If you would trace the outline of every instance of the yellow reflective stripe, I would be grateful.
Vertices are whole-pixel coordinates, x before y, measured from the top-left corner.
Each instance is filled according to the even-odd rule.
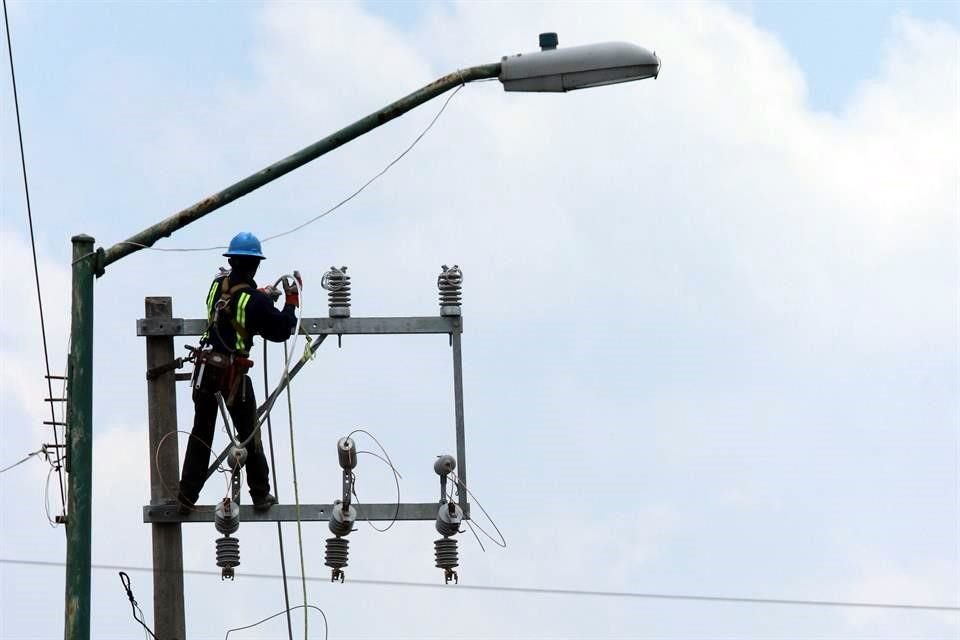
[[[216,294],[219,285],[219,281],[215,280],[211,286],[207,299],[206,303],[208,315],[208,319],[212,315],[214,307],[215,294]]]
[[[208,322],[212,320],[216,295],[220,282],[219,280],[214,280],[209,291],[206,302],[207,314]],[[209,335],[209,328],[204,331],[201,337],[202,339],[206,339]]]
[[[241,327],[246,327],[246,320],[245,313],[247,304],[251,297],[249,293],[241,293],[237,306],[236,315],[237,324]]]

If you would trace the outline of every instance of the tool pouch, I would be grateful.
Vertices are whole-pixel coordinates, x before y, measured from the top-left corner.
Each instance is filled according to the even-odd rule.
[[[242,395],[245,391],[244,377],[253,365],[253,361],[243,356],[235,355],[228,370],[223,387],[223,391],[226,397],[226,405],[232,406],[239,389]],[[242,390],[240,385],[244,385]]]
[[[230,356],[213,351],[203,351],[198,355],[194,370],[192,382],[193,397],[195,401],[199,394],[214,394],[221,389],[231,365]]]

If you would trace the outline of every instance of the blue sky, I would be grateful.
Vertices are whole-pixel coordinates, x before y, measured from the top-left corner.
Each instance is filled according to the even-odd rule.
[[[349,264],[355,279],[355,315],[434,314],[438,265],[458,261],[466,270],[464,360],[471,483],[511,542],[506,551],[482,553],[464,540],[462,578],[476,584],[947,604],[959,603],[960,347],[958,229],[958,20],[956,3],[368,4],[12,3],[12,27],[53,367],[64,362],[70,235],[85,231],[107,246],[452,69],[535,48],[537,32],[557,29],[562,45],[625,38],[657,50],[665,62],[661,79],[558,96],[506,95],[493,83],[467,86],[414,151],[349,205],[300,234],[268,243],[265,277],[296,266],[306,274],[305,310],[324,316],[319,274],[331,264]],[[426,601],[418,594],[347,585],[310,587],[332,620],[332,637],[412,637],[435,621],[438,603],[459,613],[465,637],[756,638],[939,638],[957,635],[958,615],[523,598],[446,592]],[[140,252],[115,265],[96,285],[94,562],[149,565],[149,532],[138,513],[148,494],[142,343],[132,332],[147,295],[173,295],[175,316],[197,317],[219,255]],[[435,478],[423,462],[452,446],[447,343],[354,340],[322,352],[295,392],[304,499],[326,503],[339,487],[331,443],[356,425],[368,427],[386,444],[404,475],[404,499],[433,496]],[[2,95],[2,289],[9,303],[0,312],[2,466],[45,442],[42,376],[11,96],[7,82]],[[440,107],[432,103],[245,198],[165,241],[167,247],[222,244],[240,228],[268,236],[310,217],[354,190],[405,147]],[[30,463],[0,478],[0,556],[28,558],[62,557],[63,531],[46,527],[41,504],[46,471]],[[0,566],[0,639],[57,637],[63,572]],[[351,576],[435,581],[429,526],[407,525],[384,537],[358,531]],[[237,618],[219,609],[226,596],[253,619],[275,612],[277,588],[240,579],[232,586],[194,576],[187,581],[191,637],[219,637]],[[94,574],[94,637],[125,638],[135,629],[114,573]],[[244,524],[240,532],[245,571],[276,572],[275,533]],[[185,528],[186,565],[211,569],[212,529]],[[362,470],[362,495],[393,496],[390,476],[371,466]],[[322,576],[322,528],[308,529],[308,573]],[[286,436],[278,452],[281,498],[292,496]],[[152,617],[150,576],[136,574],[137,598]],[[183,388],[177,398],[181,426],[192,418]],[[218,487],[209,482],[202,499],[216,500]]]

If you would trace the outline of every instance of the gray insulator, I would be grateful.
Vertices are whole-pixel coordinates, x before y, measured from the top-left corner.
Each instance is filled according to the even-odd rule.
[[[451,536],[457,534],[463,518],[463,510],[455,503],[449,502],[440,506],[436,522],[436,528],[439,533],[444,536]]]
[[[458,266],[449,267],[446,265],[442,265],[442,271],[438,278],[437,282],[439,291],[439,301],[441,316],[457,316],[461,315],[461,293],[463,278],[462,272]]]
[[[329,528],[332,533],[337,536],[343,536],[347,535],[351,532],[357,516],[356,510],[352,505],[344,512],[342,501],[336,500],[331,511],[331,516],[329,522]]]
[[[354,441],[348,437],[344,437],[337,441],[337,449],[340,465],[343,469],[348,470],[355,468],[357,465],[357,454]]]
[[[321,287],[328,290],[329,312],[329,317],[350,317],[351,291],[350,276],[346,274],[347,266],[333,267],[322,276]]]
[[[239,505],[235,502],[228,498],[226,498],[216,505],[215,512],[215,528],[220,532],[228,535],[237,531],[240,523],[240,512]]]
[[[450,455],[440,455],[436,460],[434,464],[434,471],[441,476],[445,476],[455,470],[456,466],[456,461],[454,457]]]
[[[231,469],[235,469],[238,465],[241,466],[247,461],[247,451],[245,448],[241,447],[232,446],[227,459],[228,464]]]
[[[334,569],[341,569],[348,565],[348,554],[349,540],[338,537],[333,538],[328,538],[326,542],[325,565]]]
[[[435,547],[436,567],[446,570],[450,570],[458,566],[459,562],[457,549],[458,543],[456,539],[446,538],[435,540]]]
[[[223,577],[233,577],[233,568],[240,564],[239,545],[238,539],[229,536],[225,536],[216,540],[216,564],[223,569]]]

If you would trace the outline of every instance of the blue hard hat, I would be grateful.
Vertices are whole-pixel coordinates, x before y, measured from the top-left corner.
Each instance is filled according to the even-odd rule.
[[[245,256],[255,257],[261,259],[266,259],[261,250],[261,244],[258,238],[249,232],[240,232],[231,240],[227,252],[222,255],[226,257]]]

